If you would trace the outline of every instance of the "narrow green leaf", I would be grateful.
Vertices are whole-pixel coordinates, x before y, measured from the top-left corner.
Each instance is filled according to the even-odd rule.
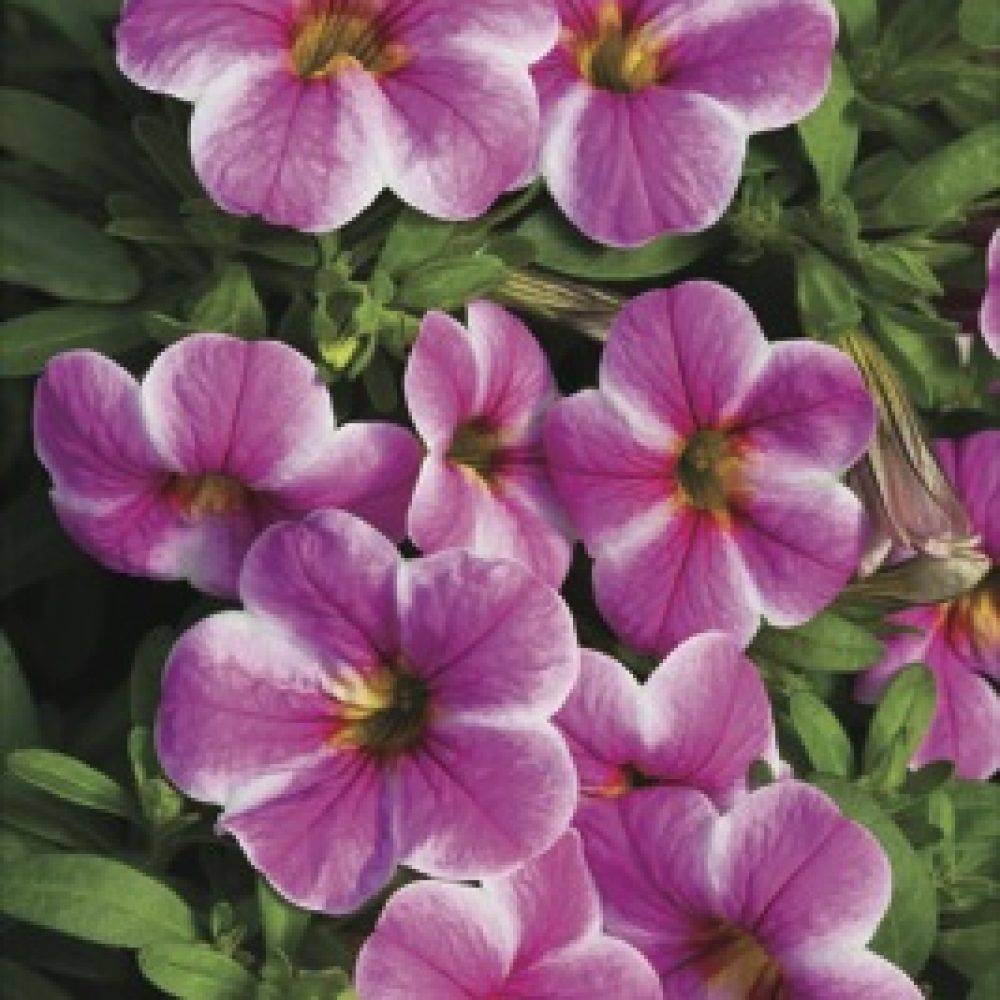
[[[293,904],[279,895],[262,877],[257,879],[257,895],[265,941],[269,950],[282,952],[290,958],[294,958],[298,946],[310,922],[311,914]]]
[[[193,329],[224,332],[247,339],[257,339],[267,334],[268,322],[266,312],[254,285],[252,276],[245,264],[230,261],[221,267],[209,288],[195,304],[191,314],[190,323]]]
[[[848,736],[834,714],[823,701],[810,692],[795,692],[791,697],[789,706],[793,725],[814,768],[819,772],[846,778],[852,774],[854,765],[852,745]]]
[[[578,232],[551,206],[530,215],[514,231],[535,246],[535,262],[542,267],[572,277],[611,281],[623,281],[659,277],[673,273],[691,264],[711,248],[716,238],[710,233],[660,237],[640,248],[624,250],[604,247],[590,241]]]
[[[959,9],[959,30],[962,38],[969,44],[979,48],[1000,48],[1000,6],[993,0],[963,0]]]
[[[857,326],[862,321],[862,313],[855,288],[848,276],[825,254],[810,250],[799,254],[795,260],[797,302],[804,329],[810,335],[830,339],[834,338],[843,331]]]
[[[942,930],[935,945],[935,954],[969,978],[974,980],[997,971],[997,943],[1000,939],[1000,920],[994,919],[971,926]]]
[[[88,852],[114,850],[115,843],[105,818],[99,814],[86,812],[34,789],[7,772],[0,775],[0,798],[3,804],[0,822],[7,829],[34,843],[38,850],[48,852],[55,849]]]
[[[500,259],[486,254],[479,254],[472,257],[452,258],[428,263],[409,272],[400,285],[397,302],[402,306],[415,311],[434,309],[448,310],[458,308],[489,293],[501,283],[506,273],[506,267]]]
[[[38,374],[50,359],[61,352],[77,348],[89,348],[115,357],[143,343],[147,338],[140,313],[134,309],[110,306],[65,305],[47,308],[13,318],[0,324],[0,378],[16,378]]]
[[[835,53],[831,83],[823,102],[813,113],[798,124],[799,131],[808,156],[817,176],[822,201],[828,200],[843,189],[850,175],[857,157],[860,135],[859,126],[848,117],[848,110],[855,97],[854,85],[841,57]]]
[[[379,258],[379,267],[387,273],[394,276],[401,275],[443,252],[458,229],[457,224],[433,219],[405,206],[393,224]]]
[[[59,298],[96,303],[124,303],[134,298],[141,289],[141,276],[121,246],[87,221],[6,182],[0,181],[0,279],[40,290]]]
[[[142,949],[138,956],[138,964],[146,979],[165,993],[180,1000],[246,1000],[254,996],[257,981],[245,968],[233,959],[206,944],[154,943]]]
[[[1000,995],[1000,968],[994,968],[975,980],[966,1000],[996,1000]]]
[[[849,44],[853,47],[868,45],[876,39],[878,27],[878,9],[877,0],[834,0],[839,16],[842,29]]]
[[[0,632],[0,756],[4,756],[10,751],[30,746],[38,741],[39,736],[37,715],[30,690],[20,669],[15,652],[4,633]]]
[[[860,671],[872,665],[882,657],[883,645],[871,632],[831,611],[825,611],[803,625],[793,629],[782,630],[766,626],[759,632],[751,647],[751,654],[778,666],[817,672],[851,673]]]
[[[83,807],[129,819],[134,815],[134,804],[123,788],[103,773],[78,760],[58,752],[41,749],[25,749],[10,754],[7,759],[8,770],[18,779],[55,797]]]
[[[189,941],[195,938],[195,917],[186,903],[168,887],[131,867],[109,858],[80,854],[39,854],[19,866],[0,871],[0,911],[6,916],[107,946],[135,948],[171,940]]]

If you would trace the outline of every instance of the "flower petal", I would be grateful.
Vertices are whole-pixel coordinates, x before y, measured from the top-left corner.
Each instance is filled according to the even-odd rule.
[[[987,287],[980,313],[980,328],[987,345],[994,355],[1000,358],[1000,230],[996,230],[993,235],[988,248],[987,275]]]
[[[232,215],[261,215],[268,223],[323,233],[344,226],[372,203],[385,185],[374,128],[380,114],[380,98],[374,80],[359,68],[347,68],[320,81],[303,81],[288,71],[286,55],[275,59],[248,60],[215,79],[196,106],[191,125],[191,146],[196,172],[215,201]]]
[[[401,797],[398,827],[404,846],[401,862],[433,877],[463,879],[503,874],[543,852],[567,829],[577,799],[572,760],[561,736],[550,724],[519,725],[509,721],[495,727],[444,721],[432,725],[420,747],[396,762]]]
[[[855,495],[840,483],[794,479],[783,474],[780,463],[769,455],[747,475],[747,492],[734,501],[731,534],[756,588],[764,617],[773,624],[787,628],[805,622],[833,600],[855,572],[861,555],[865,526],[863,510]]]
[[[127,0],[116,33],[118,63],[123,73],[139,86],[190,101],[196,100],[220,73],[248,59],[280,54],[286,47],[292,5],[275,4],[274,0]]]
[[[902,626],[903,631],[889,635],[883,640],[885,652],[882,659],[858,678],[855,695],[861,700],[872,704],[879,699],[885,687],[903,667],[913,663],[926,662],[928,650],[934,641],[941,619],[941,613],[938,606],[922,606],[904,610],[889,617],[889,625]]]
[[[373,666],[397,655],[399,644],[395,589],[400,559],[394,546],[373,528],[345,512],[319,511],[299,521],[276,524],[264,533],[249,552],[242,571],[240,591],[247,608],[279,622],[314,649],[326,665]]]
[[[355,976],[358,993],[363,1000],[431,1000],[466,1000],[470,997],[498,995],[510,964],[513,945],[511,928],[503,926],[489,897],[474,887],[424,882],[405,886],[392,894],[375,928],[360,950]]]
[[[538,143],[538,100],[526,65],[507,59],[486,59],[479,53],[449,47],[433,52],[417,51],[403,68],[380,79],[383,100],[381,115],[383,171],[390,187],[403,200],[424,213],[440,218],[457,220],[473,218],[485,212],[498,196],[510,188],[533,163]]]
[[[827,0],[748,0],[736,6],[724,0],[706,4],[703,0],[685,0],[686,16],[679,17],[672,32],[669,20],[676,6],[671,2],[661,24],[668,35],[670,75],[666,86],[709,95],[742,115],[750,132],[781,128],[802,119],[819,105],[830,82],[832,56],[838,28],[836,11]]]
[[[740,296],[722,285],[705,281],[689,281],[668,290],[651,291],[631,300],[621,311],[611,331],[601,362],[600,389],[624,415],[635,410],[686,438],[699,427],[716,427],[732,415],[767,358],[769,348],[754,314]]]
[[[644,689],[647,710],[644,716],[646,751],[635,761],[643,773],[701,790],[715,800],[743,789],[751,763],[771,755],[776,743],[769,698],[754,664],[747,658],[732,638],[723,633],[705,633],[688,639],[672,652],[647,680]]]
[[[322,753],[331,732],[330,701],[324,692],[325,674],[321,667],[273,625],[244,612],[228,611],[204,619],[184,633],[173,649],[166,665],[157,724],[157,751],[167,774],[186,794],[205,802],[225,804],[249,782],[265,776],[273,778],[292,773],[304,762]]]
[[[228,805],[219,822],[219,829],[235,836],[252,866],[262,872],[279,892],[301,908],[341,915],[355,910],[386,885],[395,868],[398,856],[395,837],[395,798],[391,783],[380,766],[365,754],[349,751],[325,754],[321,759],[280,781],[264,779],[249,783]]]
[[[143,412],[154,444],[169,468],[189,474],[228,473],[245,485],[263,489],[282,486],[312,462],[335,428],[329,395],[311,363],[300,352],[276,341],[245,341],[225,335],[204,333],[183,339],[160,354],[149,369],[142,386]]]
[[[275,495],[284,506],[301,513],[333,507],[355,514],[396,542],[406,536],[406,517],[411,502],[422,457],[419,443],[409,431],[389,423],[357,422],[343,425],[330,435],[323,455],[281,487],[274,490]]]
[[[975,530],[983,538],[983,547],[995,563],[1000,563],[1000,430],[986,430],[966,437],[955,445],[956,458],[953,481],[966,507]]]
[[[595,88],[580,80],[550,79],[549,60],[566,60],[566,54],[557,50],[536,71],[546,103],[542,128],[541,170],[552,195],[566,216],[589,237],[610,246],[636,247],[665,232],[689,232],[707,229],[720,218],[736,192],[747,143],[745,125],[739,117],[710,97],[660,86],[625,95]],[[615,155],[594,155],[612,149]]]
[[[665,654],[687,637],[710,629],[728,632],[740,646],[747,645],[759,625],[758,598],[732,537],[713,517],[685,508],[654,514],[628,527],[617,548],[606,547],[598,556],[594,571],[595,596],[602,615],[616,633],[637,650]]]
[[[400,579],[399,600],[403,653],[410,669],[428,682],[433,702],[442,714],[546,720],[561,706],[575,682],[580,665],[573,621],[563,599],[525,568],[511,561],[489,561],[455,550],[407,563]]]
[[[751,447],[804,471],[813,469],[838,473],[850,466],[864,453],[874,433],[876,421],[875,407],[857,368],[849,357],[832,346],[808,341],[791,341],[773,345],[767,362],[735,417],[735,425]]]
[[[720,906],[724,917],[752,931],[764,947],[778,960],[802,946],[831,948],[850,945],[863,947],[873,935],[888,906],[891,887],[890,866],[877,840],[865,829],[842,816],[834,803],[816,788],[791,780],[778,782],[742,798],[721,823],[717,857]]]
[[[811,953],[806,956],[796,956],[783,964],[783,972],[792,995],[806,997],[810,1000],[856,1000],[860,997],[870,1000],[920,1000],[925,995],[903,972],[881,957],[864,950],[855,949],[825,950],[820,953]]]

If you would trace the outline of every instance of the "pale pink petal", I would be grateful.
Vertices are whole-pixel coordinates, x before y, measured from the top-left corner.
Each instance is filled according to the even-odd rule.
[[[542,133],[541,170],[551,194],[569,220],[591,238],[611,246],[638,246],[665,232],[700,231],[716,223],[736,192],[748,134],[740,116],[704,95],[657,86],[625,95],[593,88],[582,80],[569,84],[558,65],[554,71],[547,66],[548,60],[565,61],[566,53],[555,50],[536,72],[536,78],[554,75],[556,80],[542,83],[542,99],[545,103]]]
[[[754,583],[764,617],[780,627],[796,626],[814,616],[837,596],[857,569],[864,537],[864,515],[859,500],[848,488],[833,481],[796,479],[783,474],[783,464],[769,455],[747,473],[746,492],[733,500],[731,536]]]
[[[504,924],[491,900],[481,891],[472,887],[425,882],[405,886],[392,895],[371,935],[365,942],[358,957],[355,979],[360,1000],[463,1000],[498,995],[510,965],[513,949],[512,929]]]
[[[666,653],[685,638],[708,629],[728,632],[740,646],[748,644],[759,624],[758,595],[744,567],[743,557],[726,527],[711,516],[684,507],[666,512],[654,511],[651,516],[629,526],[617,546],[608,545],[599,553],[594,570],[595,596],[603,617],[619,636],[639,651]]]
[[[636,762],[643,773],[696,788],[717,800],[743,788],[752,762],[770,757],[775,743],[770,701],[756,668],[730,636],[720,633],[706,633],[688,639],[670,654],[645,683],[645,750]]]
[[[527,170],[534,159],[538,141],[538,100],[526,66],[509,59],[484,59],[482,53],[443,48],[433,52],[416,51],[403,68],[380,79],[382,96],[381,121],[383,174],[392,190],[404,201],[423,212],[439,218],[460,220],[479,216]]]
[[[503,874],[547,849],[567,829],[576,803],[576,784],[571,757],[560,734],[549,724],[520,725],[510,722],[497,726],[462,724],[445,721],[433,723],[418,747],[396,763],[400,790],[399,829],[404,840],[401,862],[433,877],[463,879]]]
[[[850,466],[864,453],[874,433],[876,418],[874,405],[857,368],[847,355],[829,345],[805,341],[791,341],[775,344],[764,367],[735,417],[734,423],[742,438],[753,448],[782,461],[794,462],[796,470],[818,470],[838,473]]]
[[[126,0],[116,34],[118,63],[123,73],[140,86],[191,101],[198,99],[207,86],[224,71],[251,58],[277,55],[286,49],[293,3],[280,0]]]
[[[579,655],[572,618],[562,598],[523,567],[511,561],[489,561],[455,550],[407,563],[400,577],[399,594],[402,646],[410,671],[427,681],[435,707],[446,716],[467,714],[537,720],[550,717],[564,701],[579,674]]]
[[[340,228],[371,204],[384,186],[377,136],[380,97],[374,80],[359,68],[347,68],[321,80],[303,81],[290,71],[287,54],[274,58],[246,60],[215,79],[196,106],[191,125],[191,146],[196,172],[215,201],[233,215],[258,215],[272,224],[322,232]]]
[[[185,633],[171,651],[165,670],[157,724],[157,753],[169,778],[187,794],[202,801],[225,804],[248,783],[260,776],[279,777],[323,753],[332,730],[331,701],[324,691],[325,672],[278,628],[245,612],[228,611],[204,619]]]
[[[714,282],[690,281],[668,290],[651,291],[631,300],[621,311],[611,331],[601,362],[600,389],[624,415],[635,411],[686,438],[699,427],[715,427],[731,418],[768,356],[768,345],[751,309],[736,293]]]
[[[280,623],[313,648],[326,665],[374,666],[392,659],[399,651],[399,629],[396,612],[396,577],[401,562],[394,546],[373,528],[347,513],[330,510],[317,512],[300,521],[277,524],[263,534],[248,554],[242,570],[240,592],[246,607]]]
[[[838,950],[822,948],[802,955],[796,955],[781,964],[791,997],[815,1000],[921,1000],[924,994],[903,972],[881,957],[867,951],[854,948]]]
[[[955,444],[954,473],[951,478],[968,512],[975,531],[982,537],[984,549],[996,563],[1000,563],[1000,430],[986,430],[968,436]],[[939,454],[942,442],[938,442]]]

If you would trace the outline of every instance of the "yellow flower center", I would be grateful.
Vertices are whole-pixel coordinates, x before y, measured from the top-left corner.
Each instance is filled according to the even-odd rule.
[[[235,478],[216,473],[197,476],[176,475],[171,477],[165,489],[168,498],[187,516],[195,519],[236,513],[246,508],[251,499],[251,492]]]
[[[952,645],[960,648],[966,642],[981,654],[985,663],[990,658],[1000,655],[1000,570],[994,568],[978,587],[947,605],[945,625]]]
[[[348,68],[361,68],[377,75],[385,75],[401,68],[408,59],[405,47],[391,41],[377,15],[340,0],[312,0],[294,23],[291,35],[291,58],[296,74],[304,80],[324,79]]]
[[[696,509],[718,513],[725,513],[730,498],[738,489],[741,460],[734,442],[722,431],[705,429],[697,431],[687,443],[677,463],[677,476],[685,500]]]
[[[425,682],[397,665],[386,665],[366,674],[354,674],[339,682],[330,693],[335,703],[336,726],[331,740],[337,747],[363,749],[380,756],[393,756],[408,749],[417,743],[425,730],[431,714],[430,692]]]
[[[569,44],[574,53],[577,65],[582,76],[599,89],[627,93],[645,89],[662,81],[664,74],[663,54],[664,46],[663,41],[654,38],[646,27],[627,25],[618,2],[606,2],[600,8],[596,32],[571,38]]]
[[[500,442],[496,432],[482,421],[473,421],[458,428],[453,437],[447,453],[448,460],[468,469],[483,479],[489,480],[497,470],[500,450]]]
[[[724,921],[718,921],[709,925],[704,933],[692,942],[698,950],[693,962],[706,982],[711,984],[714,995],[731,997],[735,1000],[785,1000],[786,996],[780,968],[777,963],[750,933],[739,927]]]

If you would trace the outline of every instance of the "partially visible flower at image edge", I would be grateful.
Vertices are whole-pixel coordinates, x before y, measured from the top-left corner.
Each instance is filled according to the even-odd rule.
[[[201,620],[180,637],[166,664],[156,731],[157,752],[168,777],[191,798],[223,807],[218,830],[235,835],[251,863],[285,896],[303,908],[340,914],[353,911],[385,886],[399,863],[436,878],[465,879],[504,874],[548,848],[568,827],[576,799],[573,763],[564,741],[550,720],[576,680],[580,662],[572,618],[560,596],[515,562],[480,559],[457,549],[405,563],[389,540],[355,517],[335,510],[272,526],[251,548],[241,573],[240,592],[245,610],[223,612]]]
[[[542,856],[507,877],[484,880],[482,887],[421,883],[409,885],[393,894],[360,953],[357,970],[358,1000],[490,1000],[502,996],[583,1000],[602,997],[626,1000],[662,1000],[657,976],[641,954],[626,943],[602,933],[599,900],[575,833],[569,832]]]
[[[1000,228],[994,234],[989,244],[987,262],[987,287],[980,314],[980,329],[985,342],[994,355],[1000,358]]]
[[[436,218],[463,219],[481,215],[498,196],[530,175],[538,144],[539,107],[528,66],[551,48],[557,33],[556,13],[546,0],[478,0],[473,4],[429,0],[127,0],[117,32],[118,66],[137,85],[194,103],[190,142],[196,171],[211,196],[231,214],[258,214],[269,222],[309,231],[333,231],[360,214],[387,186],[409,204]]]
[[[516,318],[497,305],[480,301],[468,305],[468,329],[444,313],[433,312],[426,315],[407,364],[404,383],[408,409],[428,452],[423,462],[408,517],[409,537],[426,553],[457,546],[484,556],[515,559],[532,569],[549,585],[560,586],[569,568],[572,546],[572,531],[551,484],[542,442],[542,422],[559,395],[546,357],[529,330]]]
[[[853,362],[837,348],[809,341],[786,341],[769,345],[748,305],[734,292],[713,282],[695,281],[638,296],[624,307],[610,333],[601,359],[597,389],[587,389],[557,403],[546,422],[545,444],[555,488],[594,561],[594,589],[599,611],[618,636],[640,651],[665,654],[689,635],[719,629],[746,646],[763,618],[780,628],[804,623],[835,598],[857,567],[865,527],[860,502],[837,478],[867,449],[875,427],[875,407]]]
[[[589,237],[612,246],[637,246],[664,232],[698,231],[715,224],[732,200],[738,184],[750,134],[784,127],[803,118],[819,105],[829,85],[838,18],[829,0],[743,0],[739,3],[714,3],[696,0],[557,0],[563,30],[560,42],[533,70],[542,104],[541,172],[556,202],[571,221]]]
[[[397,541],[405,535],[405,519],[420,461],[419,445],[409,431],[389,423],[357,422],[337,427],[328,392],[309,359],[285,344],[272,341],[246,341],[220,334],[194,334],[161,352],[140,384],[118,364],[94,351],[69,351],[49,361],[39,381],[35,395],[34,430],[36,452],[53,481],[52,501],[61,523],[81,548],[114,571],[164,580],[186,579],[205,592],[234,597],[243,558],[254,539],[272,522],[328,507],[350,510]]]

